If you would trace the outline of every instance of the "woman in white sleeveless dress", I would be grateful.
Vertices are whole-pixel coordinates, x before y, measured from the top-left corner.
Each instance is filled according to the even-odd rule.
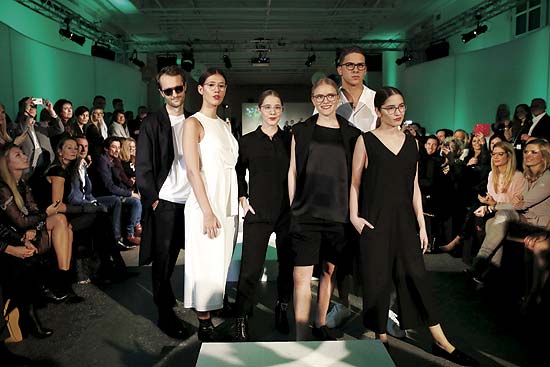
[[[201,110],[184,122],[183,139],[184,155],[188,177],[192,190],[185,207],[185,262],[184,307],[195,309],[199,322],[198,338],[202,341],[223,341],[225,337],[216,332],[211,321],[210,311],[222,308],[227,274],[233,251],[236,217],[238,215],[237,180],[235,168],[238,156],[238,143],[231,133],[231,127],[217,116],[216,112],[224,98],[227,86],[225,76],[220,70],[209,68],[199,79],[198,91],[203,97]]]

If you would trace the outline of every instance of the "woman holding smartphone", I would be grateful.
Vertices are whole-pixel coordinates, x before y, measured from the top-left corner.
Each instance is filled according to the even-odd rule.
[[[225,76],[221,70],[209,67],[199,78],[198,92],[202,95],[202,108],[184,122],[183,135],[184,156],[188,179],[192,189],[185,206],[185,261],[184,302],[185,307],[195,309],[199,323],[198,336],[202,342],[214,342],[228,339],[216,331],[211,320],[211,311],[222,309],[227,275],[233,251],[238,211],[236,164],[238,155],[238,144],[231,132],[231,126],[217,116],[217,109],[222,103],[226,93],[227,83]]]

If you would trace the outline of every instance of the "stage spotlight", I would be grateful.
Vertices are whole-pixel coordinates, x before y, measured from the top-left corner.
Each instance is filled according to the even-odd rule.
[[[64,30],[63,28],[59,29],[59,33],[61,36],[66,38],[80,45],[81,47],[85,42],[85,37],[77,34],[73,33],[68,26]]]
[[[476,17],[477,23],[477,27],[473,30],[464,34],[463,33],[461,38],[463,43],[467,43],[475,38],[479,35],[486,32],[488,30],[488,26],[486,25],[482,25],[481,26],[480,21],[482,17],[481,14],[476,14],[475,19]]]
[[[486,32],[488,30],[488,26],[486,25],[482,25],[480,26],[479,26],[474,30],[474,34],[477,36],[481,34]]]
[[[400,65],[404,63],[410,62],[413,58],[413,56],[411,54],[405,53],[404,56],[403,56],[395,61],[397,65]]]
[[[311,66],[316,60],[316,55],[314,54],[310,55],[309,55],[305,63],[305,66],[310,67],[311,67]]]
[[[95,43],[95,44],[91,46],[91,56],[107,59],[113,61],[115,60],[115,52],[108,47]]]
[[[145,65],[145,63],[137,58],[137,50],[134,50],[130,58],[129,59],[132,63],[140,68],[140,69],[144,67]]]
[[[222,58],[226,69],[231,69],[232,65],[231,61],[228,54],[226,53],[225,52]],[[227,51],[228,50],[224,51],[227,52]]]
[[[194,56],[192,48],[188,48],[190,49],[184,49],[182,52],[181,65],[182,69],[188,72],[190,72],[194,69],[195,63]]]

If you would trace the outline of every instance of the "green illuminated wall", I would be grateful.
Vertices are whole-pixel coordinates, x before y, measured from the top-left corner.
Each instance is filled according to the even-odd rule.
[[[462,128],[471,131],[475,123],[493,123],[497,105],[506,102],[512,110],[519,103],[530,103],[532,98],[541,97],[548,101],[550,93],[549,80],[550,56],[550,28],[546,27],[524,37],[496,46],[480,50],[454,55],[441,59],[412,66],[399,71],[401,80],[400,86],[406,96],[408,106],[407,117],[421,122],[430,133],[441,127],[447,127],[453,129]]]
[[[91,106],[94,95],[101,94],[108,99],[107,110],[112,109],[110,99],[117,97],[123,98],[127,110],[136,110],[138,106],[147,104],[146,84],[142,80],[141,73],[134,68],[107,60],[89,56],[90,48],[89,40],[82,47],[68,40],[62,38],[57,34],[60,25],[12,1],[3,3],[0,18],[0,102],[6,105],[7,112],[14,118],[17,101],[24,96],[44,97],[54,101],[60,98],[69,98],[75,107],[79,105]]]

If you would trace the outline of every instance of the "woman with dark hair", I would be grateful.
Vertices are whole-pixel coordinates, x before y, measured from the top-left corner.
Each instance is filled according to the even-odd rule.
[[[86,129],[89,121],[89,109],[84,106],[78,106],[75,111],[75,118],[70,124],[69,128],[69,132],[73,137],[80,136],[85,136]]]
[[[94,247],[98,253],[101,263],[99,274],[100,281],[110,281],[110,277],[126,271],[125,263],[116,247],[116,240],[110,220],[107,214],[107,208],[95,200],[84,200],[77,204],[70,204],[70,196],[74,180],[79,179],[81,160],[78,154],[78,144],[74,137],[64,137],[60,141],[56,150],[57,154],[56,159],[49,168],[45,175],[51,186],[51,202],[59,202],[58,210],[65,213],[75,235],[75,240],[83,240],[87,236],[92,238]]]
[[[346,260],[342,253],[348,244],[347,237],[349,184],[351,176],[352,151],[360,130],[351,126],[347,120],[336,114],[339,98],[337,85],[332,79],[322,78],[313,85],[311,92],[311,100],[318,113],[301,123],[294,125],[288,181],[289,198],[291,203],[291,246],[294,257],[294,303],[297,340],[306,340],[309,336],[309,326],[311,299],[311,281],[314,265],[321,264],[322,272],[319,287],[316,317],[312,335],[321,340],[337,340],[329,332],[326,323],[326,317],[333,288],[332,277],[335,269]]]
[[[231,126],[217,116],[217,108],[222,104],[227,88],[227,82],[222,70],[209,67],[200,77],[198,83],[198,91],[202,98],[202,105],[200,111],[185,120],[183,131],[183,148],[188,180],[192,189],[185,206],[185,267],[184,304],[186,308],[194,308],[199,321],[198,338],[204,342],[213,342],[227,339],[215,330],[211,320],[211,311],[222,308],[229,265],[232,257],[238,213],[238,187],[235,167],[238,156],[238,144],[231,132]]]
[[[516,151],[517,163],[517,168],[521,170],[523,162],[523,156],[522,151],[524,146],[526,142],[521,139],[521,137],[528,133],[532,125],[532,114],[530,108],[527,104],[519,104],[515,109],[512,124],[512,137],[511,142],[513,146]]]
[[[50,137],[50,142],[55,156],[55,150],[61,138],[66,135],[70,135],[70,127],[72,126],[74,119],[73,110],[73,106],[72,102],[66,99],[58,99],[53,106],[53,110],[55,111],[61,122],[65,131]]]
[[[279,128],[278,124],[283,112],[283,103],[279,93],[273,90],[266,90],[260,95],[258,107],[262,121],[260,126],[254,131],[243,136],[239,142],[239,157],[236,168],[239,185],[239,200],[243,209],[244,222],[243,231],[243,245],[240,271],[236,302],[237,316],[236,322],[237,340],[242,341],[248,340],[248,318],[251,314],[256,302],[257,287],[261,277],[270,235],[276,232],[276,244],[279,267],[277,282],[277,299],[275,309],[275,328],[285,334],[289,333],[287,311],[292,292],[293,284],[292,276],[293,266],[288,233],[290,220],[287,178],[290,158],[290,135]],[[249,173],[249,183],[245,179],[247,169]]]
[[[122,138],[129,138],[130,136],[125,115],[123,111],[117,110],[113,112],[111,124],[108,129],[110,137],[111,136]]]
[[[511,141],[512,133],[511,129],[512,127],[512,123],[510,119],[510,110],[507,104],[500,104],[497,108],[496,112],[495,121],[491,127],[494,133],[499,132],[505,135],[507,141]]]
[[[376,129],[363,134],[357,141],[354,152],[350,196],[350,219],[360,236],[360,256],[363,272],[363,299],[364,325],[375,332],[377,337],[384,343],[388,343],[386,325],[393,280],[396,289],[401,321],[404,329],[427,324],[434,340],[432,353],[458,364],[468,366],[478,366],[477,361],[458,350],[447,339],[440,325],[434,309],[435,305],[422,255],[428,247],[428,241],[423,213],[421,193],[418,182],[418,166],[419,150],[417,141],[399,130],[406,108],[402,93],[394,87],[384,87],[376,92],[374,104],[381,125]]]
[[[70,278],[69,272],[72,255],[72,231],[67,222],[65,215],[59,213],[58,202],[49,206],[42,212],[35,202],[31,189],[22,178],[23,174],[29,167],[28,158],[18,146],[10,144],[4,148],[0,160],[0,206],[2,210],[0,214],[3,222],[12,225],[21,236],[29,231],[33,232],[31,238],[40,254],[45,253],[52,245],[56,254],[58,271],[55,275],[53,293],[48,291],[48,298],[58,301],[66,299],[69,291]]]

